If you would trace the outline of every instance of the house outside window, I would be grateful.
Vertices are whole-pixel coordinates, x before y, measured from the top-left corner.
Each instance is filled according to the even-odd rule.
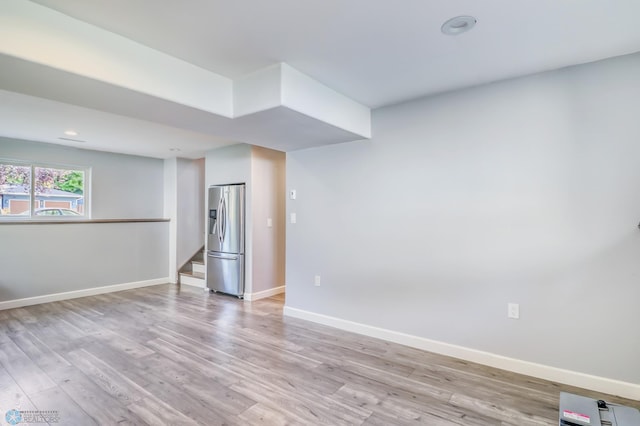
[[[89,217],[88,201],[89,175],[89,169],[81,167],[23,163],[9,160],[0,160],[0,219],[22,219],[41,218],[45,219],[60,218],[68,219]]]

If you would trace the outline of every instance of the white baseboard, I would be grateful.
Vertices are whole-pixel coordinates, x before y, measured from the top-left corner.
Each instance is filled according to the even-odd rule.
[[[194,277],[190,275],[181,274],[180,277],[180,284],[185,285],[191,286],[199,288],[206,288],[206,283],[204,279],[205,278]]]
[[[57,293],[20,299],[5,301],[0,302],[0,310],[4,310],[45,303],[71,299],[89,296],[102,294],[143,287],[169,283],[170,279],[169,277],[142,281],[119,284],[104,286],[67,292]]]
[[[244,293],[244,299],[248,301],[253,301],[273,296],[279,294],[283,293],[285,290],[285,285],[273,288],[258,292],[254,293]]]
[[[470,348],[437,341],[390,330],[285,306],[283,315],[306,320],[344,330],[412,347],[477,363],[513,372],[578,387],[583,388],[636,400],[640,399],[640,385],[558,368],[503,356]]]

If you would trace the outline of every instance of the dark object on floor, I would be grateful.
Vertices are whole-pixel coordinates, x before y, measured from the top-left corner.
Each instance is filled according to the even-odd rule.
[[[559,426],[599,426],[603,425],[620,426],[640,426],[640,411],[634,408],[619,405],[568,393],[561,392],[560,397]]]

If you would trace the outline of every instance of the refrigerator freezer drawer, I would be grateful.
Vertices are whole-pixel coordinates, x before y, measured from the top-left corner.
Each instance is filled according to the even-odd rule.
[[[243,297],[244,291],[244,255],[240,254],[230,254],[214,252],[207,252],[207,287],[213,291]]]

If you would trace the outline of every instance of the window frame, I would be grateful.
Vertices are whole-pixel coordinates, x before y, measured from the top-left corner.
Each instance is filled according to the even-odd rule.
[[[0,157],[0,164],[24,167],[29,167],[31,175],[28,194],[29,198],[29,216],[17,215],[0,215],[0,221],[15,221],[20,222],[43,221],[79,221],[91,219],[91,177],[92,168],[89,166],[55,163],[50,163],[19,160]],[[35,190],[36,168],[46,168],[60,170],[80,171],[84,173],[83,182],[83,214],[79,215],[34,215],[37,194]]]

